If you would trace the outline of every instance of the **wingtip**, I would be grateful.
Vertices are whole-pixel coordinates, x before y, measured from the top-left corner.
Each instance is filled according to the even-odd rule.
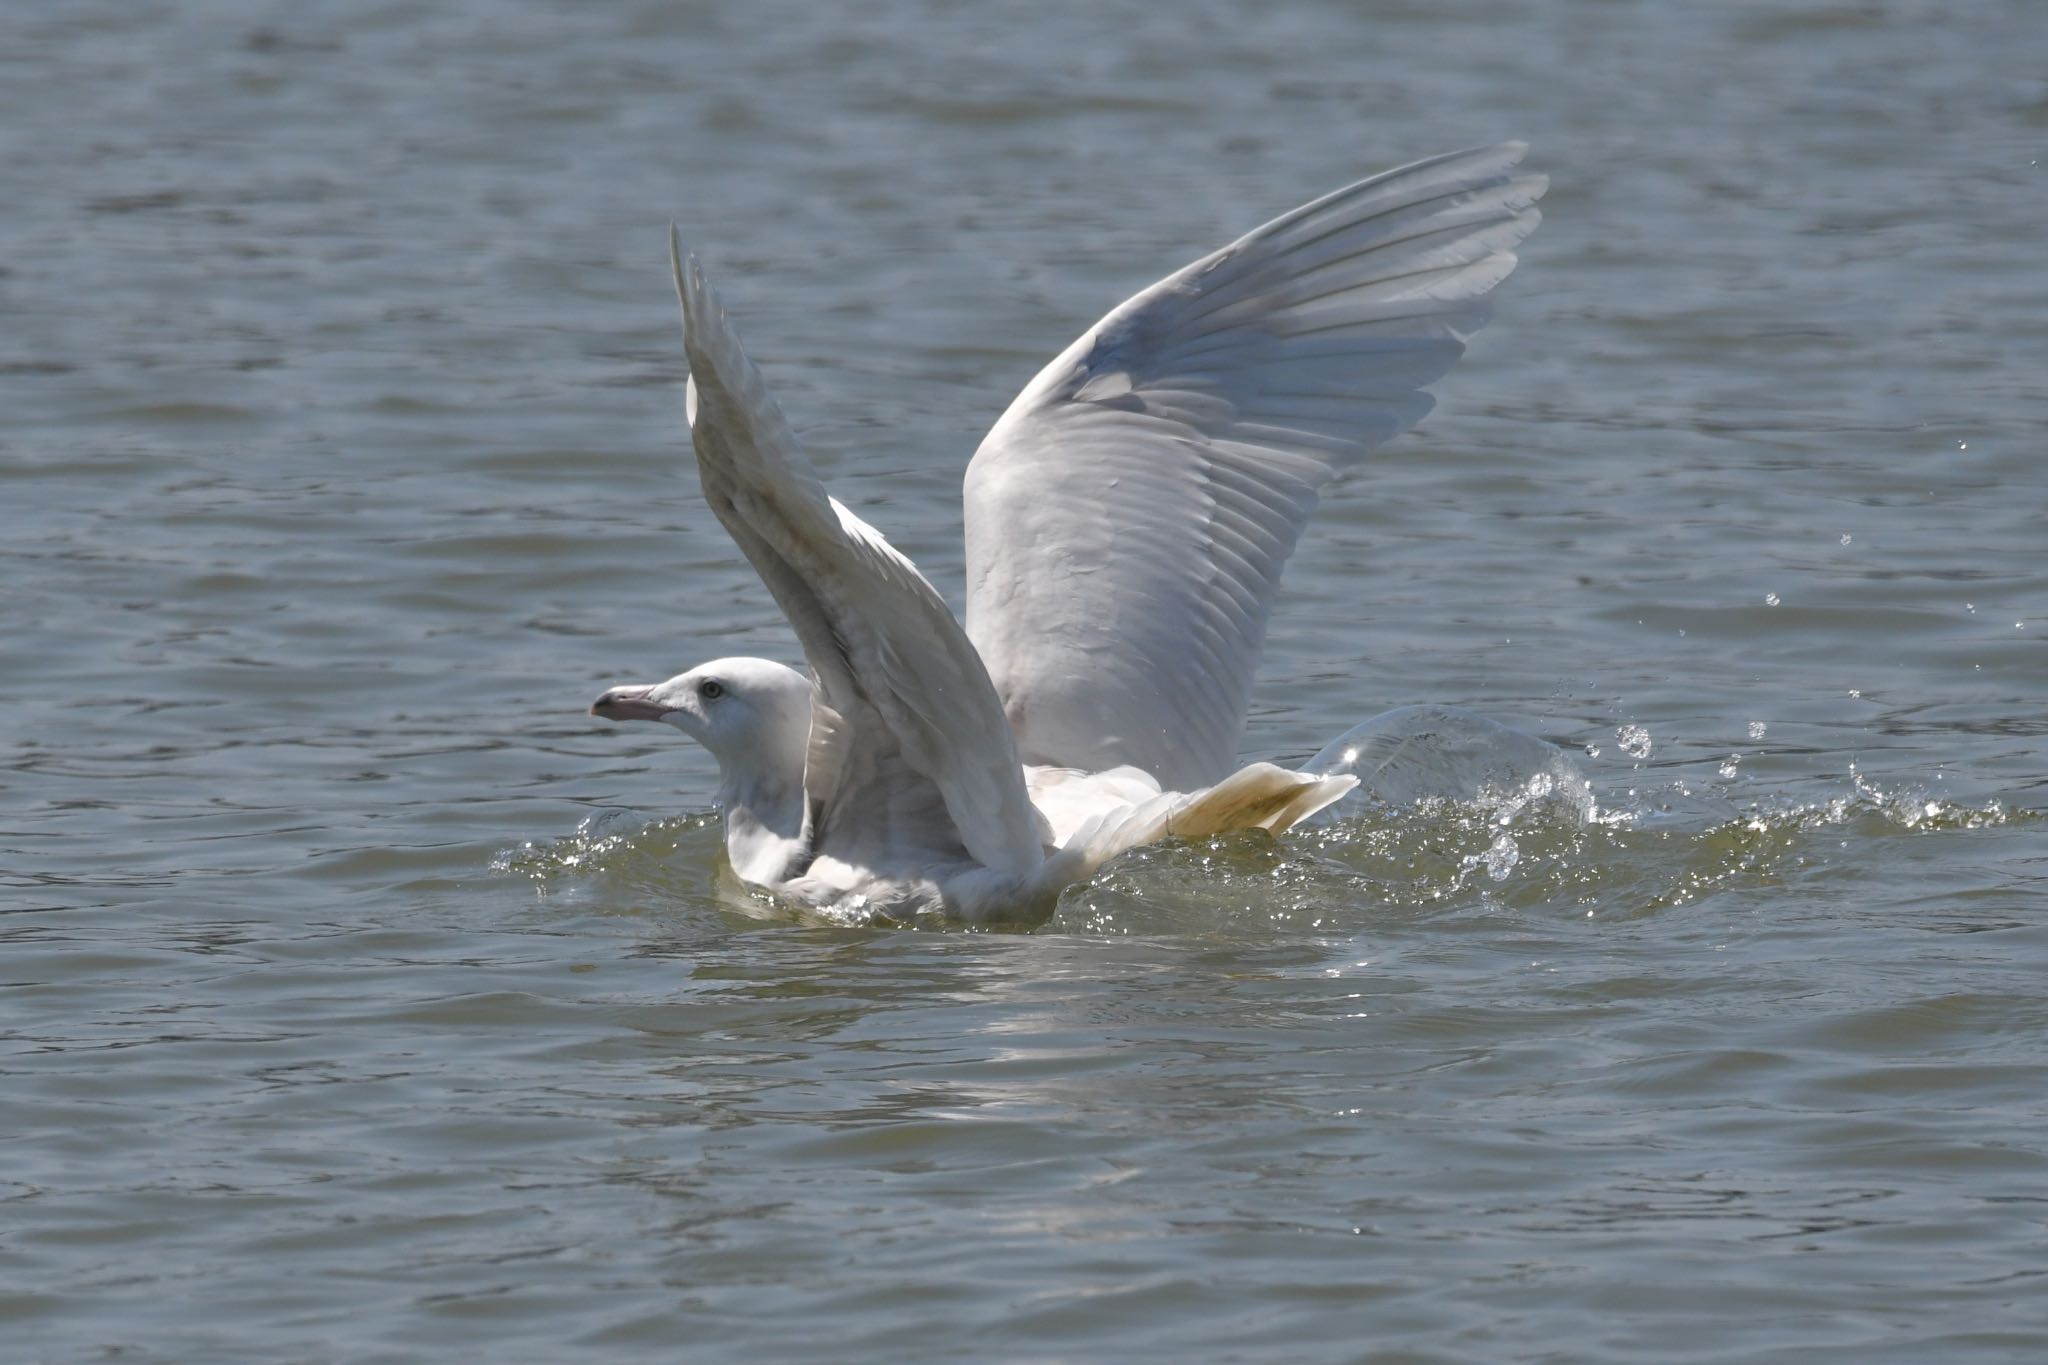
[[[715,306],[701,263],[697,255],[683,244],[677,226],[671,221],[669,232],[669,248],[672,276],[679,300],[682,304],[686,318],[707,310],[699,306],[708,302]]]
[[[699,335],[699,329],[718,313],[716,300],[709,290],[699,258],[682,243],[677,225],[671,221],[669,232],[669,244],[672,278],[682,313],[686,341]]]
[[[1450,154],[1446,159],[1455,161],[1472,160],[1483,160],[1491,163],[1496,171],[1504,171],[1521,163],[1530,149],[1530,144],[1525,140],[1517,138],[1493,143],[1475,145]]]
[[[1522,163],[1530,148],[1529,142],[1521,139],[1510,139],[1498,143],[1478,145],[1450,154],[1444,159],[1446,163],[1459,165],[1470,173],[1485,175],[1506,176]]]
[[[679,302],[688,314],[688,295],[685,285],[683,263],[688,254],[682,246],[679,230],[675,222],[671,220],[668,233],[669,255],[672,278]]]

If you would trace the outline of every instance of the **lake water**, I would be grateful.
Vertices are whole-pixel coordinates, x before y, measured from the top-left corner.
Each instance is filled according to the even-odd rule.
[[[0,1336],[9,1359],[163,1361],[590,1360],[2036,1360],[2048,1355],[2048,170],[2048,30],[2036,3],[1173,4],[257,3],[82,0],[11,7],[0,21],[0,541],[7,551],[0,784]],[[1029,936],[819,928],[747,900],[722,870],[709,758],[670,732],[589,719],[599,689],[733,651],[795,657],[779,613],[701,504],[684,451],[666,223],[683,226],[834,489],[958,598],[958,475],[982,430],[1040,363],[1131,290],[1297,202],[1390,164],[1507,136],[1554,178],[1545,222],[1434,415],[1332,494],[1288,576],[1244,755],[1299,759],[1364,715],[1418,700],[1468,706],[1566,745],[1593,778],[1601,818],[1474,808],[1367,810],[1301,837],[1155,849],[1122,860]]]

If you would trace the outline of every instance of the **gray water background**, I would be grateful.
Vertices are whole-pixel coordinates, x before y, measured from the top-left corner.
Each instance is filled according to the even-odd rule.
[[[0,717],[0,1336],[7,1359],[165,1361],[493,1359],[2029,1360],[2048,1354],[2048,403],[2048,19],[2034,2],[1053,5],[63,2],[0,16]],[[728,652],[795,653],[774,607],[701,505],[685,462],[665,226],[683,226],[835,491],[958,594],[958,474],[982,430],[1040,364],[1126,293],[1299,200],[1414,156],[1515,135],[1554,179],[1544,225],[1433,416],[1331,495],[1288,577],[1244,754],[1298,759],[1359,718],[1406,701],[1464,704],[1568,745],[1596,783],[1603,821],[1478,808],[1361,812],[1318,834],[1135,854],[1030,936],[805,926],[749,901],[721,874],[709,759],[670,733],[585,717],[599,688]]]

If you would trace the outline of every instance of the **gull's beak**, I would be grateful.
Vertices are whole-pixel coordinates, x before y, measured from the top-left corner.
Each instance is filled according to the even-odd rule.
[[[590,715],[614,721],[635,720],[661,720],[673,709],[650,700],[649,696],[655,685],[616,686],[603,693],[590,708]]]

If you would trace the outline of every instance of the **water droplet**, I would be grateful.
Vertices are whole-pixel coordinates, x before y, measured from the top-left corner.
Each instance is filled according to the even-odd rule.
[[[1748,737],[1753,740],[1759,740],[1765,737],[1767,726],[1765,722],[1758,720],[1749,722],[1747,729]]]
[[[1860,689],[1849,689],[1847,696],[1853,699],[1860,699],[1862,694]]]
[[[1966,602],[1965,604],[1965,608],[1967,612],[1974,614],[1976,610],[1974,603]]]
[[[1852,533],[1842,533],[1839,540],[1840,545],[1845,546],[1849,546],[1852,542]]]
[[[1621,748],[1632,757],[1639,759],[1648,758],[1653,746],[1650,734],[1645,727],[1637,725],[1625,725],[1618,728],[1616,733],[1617,741]]]
[[[1491,879],[1498,881],[1504,880],[1511,874],[1519,859],[1519,849],[1513,837],[1507,834],[1501,834],[1494,841],[1484,858],[1484,864]]]
[[[1764,600],[1767,605],[1775,607],[1781,603],[1780,595],[1773,591],[1765,594]]]
[[[1724,780],[1729,780],[1734,778],[1738,775],[1740,755],[1731,755],[1720,764],[1717,770],[1717,775]]]
[[[1584,746],[1584,750],[1589,758],[1598,758],[1602,751],[1600,746],[1593,744],[1588,744]]]

